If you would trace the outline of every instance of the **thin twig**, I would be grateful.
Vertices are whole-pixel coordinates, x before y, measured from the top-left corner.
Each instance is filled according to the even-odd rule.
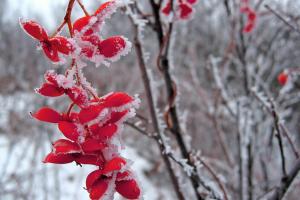
[[[247,162],[247,166],[248,174],[247,172],[248,189],[248,200],[252,200],[253,198],[253,179],[252,181],[253,177],[253,162],[252,145],[252,141],[250,137],[250,140],[246,147],[248,160]]]
[[[147,131],[139,127],[133,123],[129,122],[123,122],[126,124],[140,133],[141,133],[146,136],[151,138],[155,138],[155,135],[153,134],[148,133]]]
[[[81,8],[85,14],[87,16],[91,16],[89,14],[82,3],[81,0],[76,0]]]
[[[230,17],[231,15],[231,11],[229,5],[229,0],[224,0],[223,2],[226,10],[227,16]]]
[[[224,185],[223,185],[221,181],[218,177],[217,175],[211,167],[199,156],[196,157],[200,160],[200,161],[203,166],[207,169],[214,179],[218,185],[219,187],[222,191],[224,198],[224,200],[228,200],[228,196]]]
[[[69,1],[66,13],[64,19],[65,23],[67,23],[71,37],[73,37],[73,29],[71,19],[72,10],[74,5],[75,0],[69,0]]]
[[[241,200],[243,200],[243,189],[244,185],[243,180],[243,171],[244,173],[243,166],[242,149],[242,141],[241,134],[242,136],[240,129],[240,105],[238,102],[237,109],[237,116],[236,118],[238,130],[237,135],[238,156],[238,168],[239,182],[238,180],[239,198]]]
[[[281,132],[279,126],[279,118],[277,112],[275,111],[275,107],[273,103],[271,103],[272,117],[273,115],[275,130],[276,130],[276,134],[275,135],[278,141],[279,145],[280,152],[282,165],[282,171],[284,178],[286,175],[286,169],[285,158],[283,145],[281,136]]]
[[[282,177],[280,184],[278,187],[276,187],[275,191],[271,197],[267,199],[272,200],[279,200],[283,198],[290,186],[298,174],[300,170],[300,159],[297,159],[297,160],[293,167],[288,174],[284,177]]]
[[[145,130],[139,127],[134,124],[129,122],[125,122],[125,123],[137,131],[145,136],[149,137],[159,142],[160,145],[162,145],[163,153],[165,155],[178,164],[189,177],[191,176],[195,176],[197,173],[197,168],[186,163],[185,163],[174,155],[174,153],[166,148],[165,144],[161,142],[159,135],[153,134],[151,134]],[[203,165],[206,168],[216,181],[218,185],[222,191],[224,196],[224,199],[226,200],[228,199],[226,191],[224,187],[214,171],[201,159],[201,160],[197,157]],[[204,188],[211,193],[211,198],[213,199],[220,200],[220,199],[213,189],[202,180],[198,180]],[[186,167],[190,167],[190,170],[187,170]]]
[[[149,76],[147,72],[146,63],[144,59],[144,54],[141,43],[139,34],[140,30],[139,24],[135,23],[135,22],[133,17],[129,14],[129,16],[134,28],[135,37],[134,42],[135,47],[138,61],[142,77],[145,90],[149,107],[150,111],[151,118],[153,125],[153,127],[157,135],[157,140],[156,140],[158,145],[160,149],[161,154],[167,167],[169,173],[178,198],[178,199],[182,200],[185,199],[180,189],[179,182],[173,170],[169,159],[167,155],[164,154],[165,150],[164,142],[161,131],[159,125],[157,114],[155,109],[155,105],[150,82]]]
[[[265,107],[269,114],[271,114],[274,118],[274,112],[277,117],[280,116],[277,110],[276,109],[272,109],[272,107],[275,108],[275,105],[272,99],[268,95],[267,99],[268,97],[267,101],[271,104],[271,105],[268,104],[260,97],[255,89],[253,89],[251,90],[255,98],[260,102],[261,102],[264,107]],[[296,158],[299,158],[299,153],[297,149],[292,141],[292,140],[289,133],[287,128],[281,120],[276,120],[278,124],[279,127],[283,130],[282,132],[287,139]]]
[[[67,5],[66,13],[64,17],[63,21],[56,30],[51,36],[52,37],[56,36],[62,29],[67,23],[68,25],[68,26],[71,37],[73,37],[73,33],[71,19],[71,15],[75,0],[69,0],[68,7]]]
[[[56,36],[62,29],[66,24],[66,23],[65,19],[59,26],[56,30],[51,36],[52,37]]]
[[[276,11],[269,6],[270,5],[265,5],[266,8],[271,12],[280,20],[285,24],[292,30],[293,30],[299,34],[300,34],[300,32],[299,28],[298,28],[294,26],[289,22],[281,16],[281,14]]]
[[[156,4],[154,0],[150,0],[150,2],[154,16],[155,22],[155,29],[157,36],[158,40],[158,44],[161,51],[158,57],[158,66],[160,70],[162,70],[163,75],[165,83],[167,94],[168,106],[164,116],[165,116],[166,122],[169,127],[174,134],[180,150],[183,157],[187,159],[189,165],[193,166],[193,163],[191,162],[189,152],[184,141],[177,113],[177,108],[175,104],[174,105],[176,94],[176,85],[171,75],[169,70],[170,66],[169,59],[169,50],[173,28],[173,22],[170,22],[168,30],[165,37],[164,32],[160,16],[160,12],[159,7],[161,5]],[[194,191],[198,199],[202,199],[198,191],[200,185],[201,179],[198,174],[194,174],[190,177],[193,187]],[[173,6],[174,4],[173,0],[171,2],[171,10],[173,10]]]
[[[222,150],[225,156],[225,159],[229,166],[232,167],[233,167],[233,165],[230,154],[229,155],[229,151],[225,140],[223,131],[222,131],[217,119],[215,115],[211,116],[210,116],[213,123],[215,129],[217,133],[218,142],[220,143]]]

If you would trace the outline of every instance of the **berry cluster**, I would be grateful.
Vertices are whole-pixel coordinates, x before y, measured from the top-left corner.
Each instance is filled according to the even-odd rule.
[[[173,9],[175,12],[175,17],[182,20],[189,19],[192,15],[194,13],[194,9],[193,7],[197,2],[197,0],[179,0],[176,2],[174,2]],[[167,1],[165,5],[162,9],[162,13],[168,16],[172,13],[172,1],[174,0],[167,0]]]
[[[118,8],[124,5],[121,1],[114,0],[110,0],[99,7],[93,15],[89,15],[78,19],[71,25],[72,29],[72,38],[68,38],[61,36],[49,36],[43,27],[36,22],[30,20],[26,21],[20,20],[21,25],[25,31],[32,37],[40,42],[40,45],[47,57],[54,63],[61,64],[65,62],[64,56],[69,56],[74,59],[78,60],[82,60],[82,59],[91,61],[98,65],[102,63],[107,64],[110,62],[118,60],[122,56],[127,54],[131,48],[131,44],[124,36],[114,36],[104,39],[100,35],[100,30],[104,23],[105,19],[110,17]]]
[[[248,0],[243,0],[243,4],[240,10],[241,12],[242,13],[246,15],[247,17],[247,21],[244,27],[243,26],[243,31],[244,33],[248,33],[252,32],[254,28],[256,23],[257,15],[255,11],[249,6],[249,4]]]
[[[120,152],[123,148],[120,139],[120,135],[123,129],[124,121],[135,115],[135,110],[138,106],[140,102],[137,97],[132,97],[125,93],[121,92],[113,92],[99,98],[95,91],[83,75],[82,68],[86,66],[85,61],[90,61],[98,65],[102,63],[107,64],[118,59],[121,56],[127,54],[131,46],[128,40],[122,36],[113,36],[103,40],[100,35],[100,31],[105,19],[109,17],[120,7],[125,5],[120,1],[116,0],[111,0],[101,5],[93,15],[88,15],[77,20],[72,24],[68,21],[62,24],[69,24],[70,38],[56,35],[61,31],[57,31],[50,37],[43,27],[36,22],[30,20],[26,21],[22,20],[20,22],[25,32],[38,41],[46,56],[54,63],[65,63],[66,59],[71,57],[71,66],[66,70],[65,74],[58,74],[53,70],[49,70],[44,74],[45,81],[40,88],[36,89],[37,94],[47,97],[59,97],[65,95],[70,99],[70,104],[68,109],[64,112],[59,112],[49,107],[43,107],[31,115],[36,119],[44,122],[56,124],[65,138],[54,141],[52,152],[47,155],[44,160],[45,163],[64,164],[74,162],[79,165],[92,165],[96,166],[96,170],[89,174],[86,180],[86,188],[93,200],[105,198],[112,199],[115,192],[117,192],[127,199],[137,199],[141,197],[141,192],[133,173],[130,169],[130,162],[121,156]]]

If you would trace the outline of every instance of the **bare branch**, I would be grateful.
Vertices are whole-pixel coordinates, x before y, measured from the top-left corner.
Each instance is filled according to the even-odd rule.
[[[271,12],[280,20],[292,30],[293,30],[299,34],[300,34],[300,32],[299,28],[294,26],[289,22],[285,19],[284,18],[282,15],[273,9],[268,5],[265,5],[266,8]]]
[[[278,200],[282,199],[288,190],[294,180],[298,174],[300,170],[300,159],[298,159],[291,170],[289,172],[285,177],[282,177],[280,185],[275,188],[275,192],[273,194],[270,198],[267,199],[272,200]]]

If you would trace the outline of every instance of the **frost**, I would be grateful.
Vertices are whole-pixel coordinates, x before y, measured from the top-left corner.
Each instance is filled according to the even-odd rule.
[[[252,87],[251,90],[259,100],[259,101],[263,103],[263,105],[269,109],[271,108],[271,104],[268,97],[263,93],[262,92],[258,92],[258,88],[256,87]]]
[[[136,94],[133,101],[130,102],[121,106],[117,107],[111,107],[110,109],[115,112],[121,112],[129,109],[132,108],[138,109],[140,105],[141,101],[138,95],[139,94]]]
[[[125,56],[126,55],[130,52],[132,47],[132,43],[126,38],[122,36],[121,37],[125,42],[125,47],[123,49],[119,49],[118,55],[117,53],[115,56],[109,58],[105,57],[105,59],[111,62],[114,62],[120,59],[121,56]]]
[[[182,167],[183,165],[183,170],[188,174],[186,175],[191,176],[193,174],[194,170],[195,169],[186,162],[188,162],[187,159],[178,159],[178,162],[181,163]]]
[[[72,78],[70,77],[67,78],[63,75],[60,74],[56,76],[56,80],[59,86],[65,89],[71,89],[75,84],[73,78],[72,76]]]
[[[163,115],[157,107],[156,109],[157,117],[159,125],[160,130],[165,130],[167,128],[167,124],[165,122],[163,118]]]
[[[133,124],[138,127],[139,127],[144,123],[142,121],[138,121]]]
[[[114,198],[115,191],[115,187],[116,187],[115,183],[117,175],[116,171],[113,175],[112,179],[109,182],[108,188],[105,193],[103,197],[100,199],[105,200],[110,200],[114,199],[113,196]]]
[[[141,40],[143,37],[142,32],[144,31],[144,27],[145,27],[148,21],[149,20],[143,19],[141,19],[137,14],[133,13],[131,9],[130,10],[129,6],[126,6],[127,10],[126,8],[126,14],[130,16],[133,21],[134,24],[137,25],[138,29],[138,35]]]
[[[100,112],[96,118],[86,123],[86,125],[90,126],[94,124],[101,124],[109,118],[110,114],[110,112],[108,108],[103,109],[101,112]]]
[[[136,115],[136,111],[135,108],[133,108],[129,109],[129,112],[125,115],[118,121],[117,120],[116,124],[120,124],[119,125],[123,123],[129,119],[134,117]]]
[[[28,20],[24,20],[24,19],[20,17],[19,19],[19,23],[24,32],[33,39],[37,39],[35,38],[25,30],[24,26],[26,25],[24,24],[31,24],[32,27],[34,23],[36,28],[37,27],[38,27],[41,34],[43,31],[44,31],[42,27],[43,26],[41,26],[33,21]]]
[[[76,31],[75,30],[75,35],[79,35],[80,38],[80,35],[84,34],[85,32],[91,28],[93,29],[93,27],[97,22],[97,17],[93,16],[91,16],[90,20],[89,18],[89,23],[83,28],[82,29],[80,32]],[[94,30],[93,31],[97,32],[100,30]],[[100,28],[98,27],[97,27],[98,29]]]
[[[236,116],[237,112],[236,107],[236,102],[232,101],[229,96],[226,89],[225,89],[224,85],[221,80],[220,74],[217,67],[217,63],[219,62],[219,59],[215,58],[212,56],[210,56],[210,59],[213,76],[216,84],[221,93],[222,97],[226,103],[227,107],[229,111],[232,115]]]
[[[95,46],[94,51],[94,53],[92,57],[87,59],[95,63],[96,67],[101,66],[99,65],[103,64],[107,66],[110,66],[110,63],[118,60],[123,56],[127,55],[130,51],[132,47],[132,45],[130,41],[126,38],[122,36],[119,37],[123,40],[124,40],[125,44],[125,47],[124,47],[119,44],[115,44],[119,46],[116,47],[118,52],[117,53],[115,56],[111,57],[106,57],[98,52],[99,51]]]
[[[76,130],[79,134],[78,141],[79,143],[83,143],[85,140],[85,136],[86,136],[84,127],[80,124],[76,123],[75,126],[76,124]]]
[[[68,38],[68,42],[69,42],[72,48],[71,52],[70,53],[71,57],[77,60],[78,59],[78,55],[80,55],[81,50],[82,50],[78,44],[76,40],[76,36],[75,38]]]
[[[283,95],[289,93],[294,87],[294,85],[292,81],[287,81],[287,83],[282,87],[280,91],[280,95]]]

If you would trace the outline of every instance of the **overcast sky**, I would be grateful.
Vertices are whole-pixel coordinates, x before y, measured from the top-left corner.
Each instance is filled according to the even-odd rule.
[[[6,19],[17,21],[20,17],[25,18],[36,19],[45,21],[44,25],[47,28],[52,28],[57,25],[57,17],[64,17],[62,16],[57,16],[58,13],[62,15],[67,6],[68,0],[12,0],[8,0],[9,4],[6,9],[7,13],[5,16],[4,20],[8,20]],[[300,0],[265,0],[264,3],[270,5],[271,7],[275,7],[275,5],[278,5],[278,9],[284,11],[289,1],[289,12],[292,13],[299,14],[300,6]],[[91,7],[91,3],[97,2],[100,3],[107,0],[81,0],[89,11],[95,10]],[[77,4],[75,4],[75,10],[73,15],[83,15]],[[209,0],[200,0],[203,1],[211,1]]]
[[[8,18],[4,20],[10,19],[17,20],[20,18],[18,17],[24,18],[28,18],[32,19],[39,18],[45,20],[48,24],[48,26],[52,26],[57,25],[57,18],[53,17],[54,15],[58,13],[54,13],[56,8],[60,14],[65,10],[68,2],[68,0],[13,0],[8,0],[9,4],[7,8],[7,13],[6,18]],[[90,10],[89,5],[90,0],[82,0],[82,1],[87,8],[89,10]],[[93,2],[101,2],[101,0],[93,0]],[[76,10],[81,12],[78,8],[74,10],[76,11]],[[76,7],[78,6],[75,3]]]

